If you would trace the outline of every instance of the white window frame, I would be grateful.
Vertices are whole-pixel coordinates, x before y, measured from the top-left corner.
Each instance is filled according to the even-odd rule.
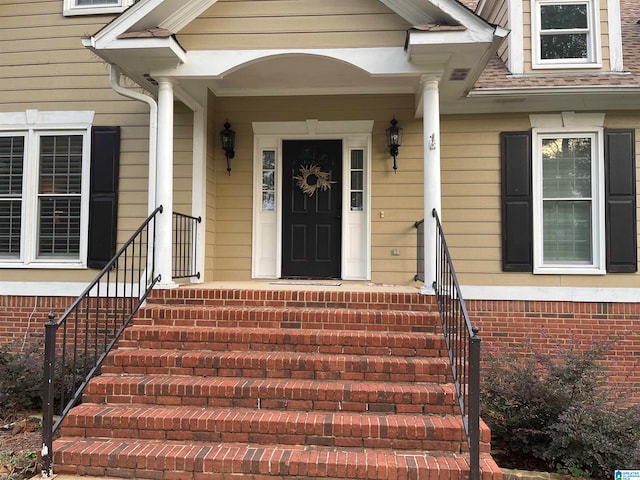
[[[596,68],[601,67],[602,63],[601,56],[600,23],[599,2],[595,0],[532,0],[531,19],[532,68],[537,69],[582,68]],[[545,59],[541,59],[541,7],[545,5],[570,5],[572,4],[587,4],[588,31],[587,34],[587,48],[588,54],[587,58]],[[567,33],[572,32],[568,29]]]
[[[604,153],[603,128],[594,128],[586,129],[574,127],[565,127],[560,129],[538,128],[533,128],[532,132],[533,144],[532,149],[533,163],[532,167],[533,195],[533,226],[534,274],[576,274],[599,275],[606,274],[606,248],[604,208]],[[588,137],[592,140],[591,189],[592,209],[591,213],[592,229],[591,235],[592,253],[592,264],[562,263],[545,263],[543,252],[544,229],[543,222],[543,181],[542,140],[550,138],[574,138],[577,137]]]
[[[86,268],[88,232],[89,186],[91,139],[90,130],[93,122],[94,112],[85,111],[67,112],[27,110],[26,112],[0,113],[0,136],[25,136],[23,174],[20,256],[16,259],[0,258],[0,268]],[[79,135],[83,137],[83,151],[81,189],[80,240],[78,257],[52,257],[38,258],[37,252],[39,228],[38,209],[39,151],[40,137],[52,135]]]
[[[109,4],[83,5],[77,5],[77,0],[64,0],[63,9],[63,16],[87,15],[104,14],[120,13],[130,6],[135,3],[135,0],[113,0],[113,2]]]

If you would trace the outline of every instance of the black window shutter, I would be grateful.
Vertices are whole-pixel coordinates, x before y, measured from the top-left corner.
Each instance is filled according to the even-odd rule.
[[[605,129],[605,210],[606,232],[606,257],[607,271],[614,273],[629,273],[637,271],[637,233],[636,200],[635,153],[635,131],[631,129]]]
[[[92,131],[89,214],[88,257],[87,263],[90,268],[103,268],[115,254],[116,245],[119,167],[120,141],[120,127],[114,126],[93,126]]]
[[[501,132],[502,220],[502,265],[503,271],[516,272],[533,272],[532,193],[531,133],[527,131],[523,132]]]

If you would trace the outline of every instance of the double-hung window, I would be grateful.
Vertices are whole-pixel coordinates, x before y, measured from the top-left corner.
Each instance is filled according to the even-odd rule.
[[[0,263],[4,266],[33,266],[38,267],[83,266],[86,255],[88,211],[89,130],[93,112],[77,112],[76,123],[66,123],[74,117],[74,112],[38,112],[33,110],[22,114],[0,114],[0,220]]]
[[[533,130],[533,207],[534,229],[534,271],[538,273],[566,273],[574,270],[583,273],[605,273],[604,256],[604,218],[603,199],[604,183],[602,179],[603,159],[601,132],[548,132]]]
[[[533,0],[532,7],[532,62],[534,68],[557,68],[596,67],[600,66],[599,17],[596,0]]]
[[[75,15],[96,14],[119,13],[123,11],[137,0],[64,0],[64,8],[63,12],[65,16]]]

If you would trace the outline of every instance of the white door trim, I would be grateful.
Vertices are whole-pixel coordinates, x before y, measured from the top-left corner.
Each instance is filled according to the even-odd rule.
[[[371,136],[374,122],[370,120],[358,121],[321,121],[313,119],[299,122],[253,122],[254,142],[253,210],[252,249],[252,278],[281,278],[282,246],[282,183],[282,141],[296,139],[341,139],[343,144],[343,171],[342,242],[341,277],[346,280],[369,280],[371,275],[370,209]],[[350,199],[350,159],[352,150],[362,150],[364,154],[365,174],[364,183],[365,187],[364,204],[362,210],[352,211]],[[263,171],[262,167],[263,151],[275,157],[274,184],[275,201],[267,208],[263,208]]]

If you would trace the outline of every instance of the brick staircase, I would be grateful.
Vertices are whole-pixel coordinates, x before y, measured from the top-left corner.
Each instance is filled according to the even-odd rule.
[[[182,287],[174,290],[155,291],[104,364],[101,375],[89,382],[81,405],[71,410],[54,445],[54,472],[59,473],[145,479],[179,480],[248,479],[254,480],[331,479],[397,479],[460,480],[469,478],[465,433],[458,410],[438,318],[430,297],[411,293],[269,290],[232,290]],[[482,480],[502,480],[501,472],[489,454],[490,431],[482,424]]]

